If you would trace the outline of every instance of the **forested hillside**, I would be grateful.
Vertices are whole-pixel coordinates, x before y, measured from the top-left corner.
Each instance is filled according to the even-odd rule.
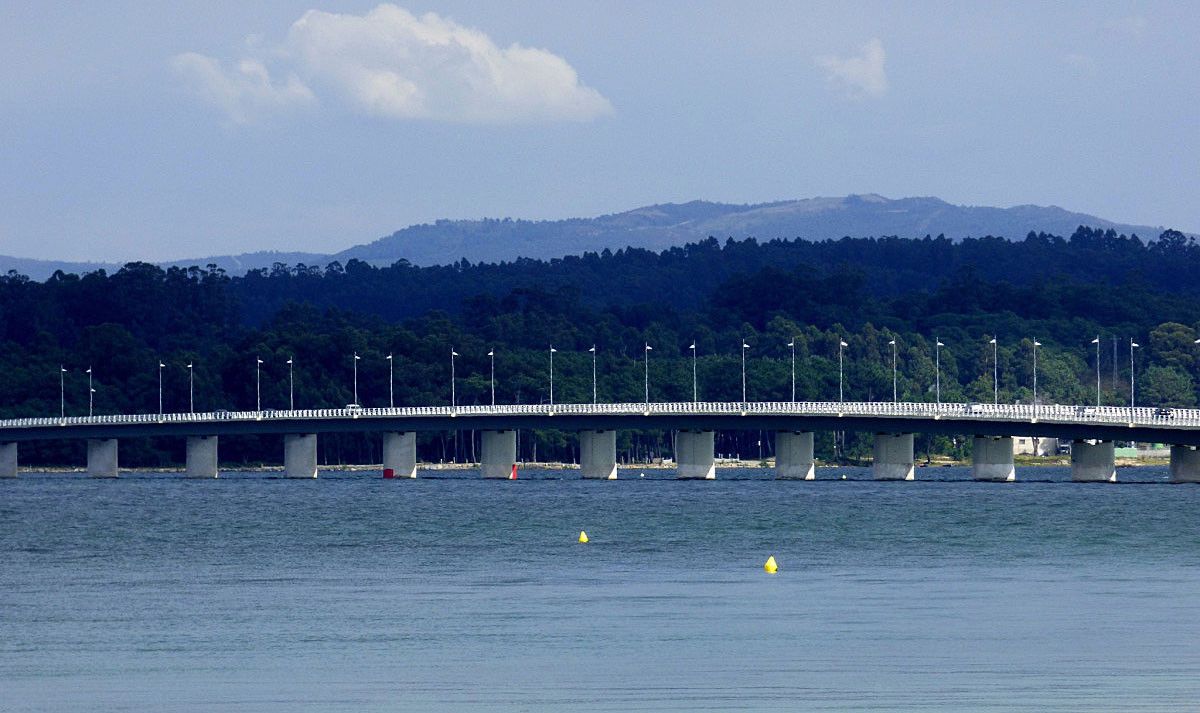
[[[901,399],[934,400],[934,339],[941,339],[942,400],[992,400],[992,335],[999,339],[1000,400],[1031,400],[1033,337],[1039,341],[1039,398],[1047,402],[1084,403],[1095,401],[1095,336],[1100,335],[1103,401],[1125,404],[1129,396],[1129,338],[1142,344],[1136,355],[1139,404],[1195,405],[1200,346],[1193,344],[1200,321],[1200,245],[1171,230],[1153,242],[1082,228],[1068,239],[1036,234],[1016,243],[996,238],[965,240],[844,239],[833,241],[707,241],[658,253],[635,249],[556,260],[421,268],[402,263],[379,269],[357,261],[321,267],[284,265],[234,278],[215,268],[168,269],[134,262],[113,274],[56,275],[41,284],[13,273],[0,279],[0,416],[58,415],[60,364],[66,368],[66,413],[87,414],[87,367],[93,367],[96,414],[156,411],[158,363],[162,361],[166,410],[188,410],[188,363],[194,364],[196,410],[247,409],[255,405],[255,358],[263,358],[263,407],[287,407],[287,358],[296,361],[296,407],[336,406],[351,402],[353,353],[359,353],[359,401],[368,406],[388,405],[388,354],[394,354],[396,405],[447,404],[449,397],[449,353],[456,349],[459,403],[481,403],[489,399],[487,351],[496,350],[497,401],[536,404],[548,398],[548,348],[555,345],[555,400],[587,401],[591,393],[590,346],[598,347],[600,400],[641,400],[643,344],[651,343],[651,399],[671,400],[691,398],[691,350],[696,342],[701,399],[740,399],[740,343],[749,343],[748,381],[751,400],[787,400],[791,391],[789,341],[795,338],[797,399],[837,398],[837,342],[846,340],[846,398],[888,401],[892,391],[890,338],[897,338]],[[278,442],[247,438],[222,443],[227,460],[278,461]],[[369,458],[375,441],[366,437],[325,438],[322,457],[333,461]],[[179,443],[123,444],[123,462],[153,464],[178,458]],[[565,434],[545,433],[536,442],[538,457],[570,459],[573,446]],[[623,453],[643,456],[662,446],[662,435],[624,435]],[[81,462],[81,443],[43,446],[35,455],[60,462]],[[420,445],[425,458],[454,458],[454,438],[427,436]],[[727,453],[756,440],[752,434],[726,436]],[[952,449],[953,442],[925,440],[926,449]],[[458,458],[469,457],[469,439],[458,442]],[[530,456],[535,441],[524,440],[523,455]]]

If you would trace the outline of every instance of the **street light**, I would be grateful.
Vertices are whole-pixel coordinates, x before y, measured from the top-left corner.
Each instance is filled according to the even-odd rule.
[[[936,401],[939,406],[941,402],[940,397],[940,348],[946,345],[935,338],[935,391]]]
[[[839,367],[839,404],[844,403],[844,363],[843,350],[849,345],[843,340],[839,339],[839,349],[838,353]]]
[[[644,387],[645,391],[644,394],[646,410],[648,413],[649,397],[648,363],[648,356],[650,351],[652,351],[652,347],[646,342],[644,350]]]
[[[593,382],[593,405],[597,404],[597,351],[595,343],[588,351],[592,354],[593,368],[592,380]]]
[[[389,408],[394,408],[394,363],[393,354],[388,354],[386,358],[389,366]]]
[[[361,357],[355,352],[353,355],[353,403],[359,406],[359,402],[357,386],[357,364]]]
[[[897,403],[898,399],[897,378],[897,343],[894,338],[888,342],[891,347],[892,345],[893,357],[893,404]]]
[[[697,349],[695,341],[693,341],[689,348],[691,350],[693,358],[693,403],[698,403],[697,360]]]
[[[1130,337],[1130,358],[1131,370],[1130,379],[1131,383],[1130,398],[1130,422],[1132,423],[1134,417],[1135,397],[1135,376],[1134,349],[1141,347]]]
[[[794,337],[787,345],[791,351],[791,402],[795,403],[796,400],[795,395],[796,390],[795,369],[795,340]]]
[[[491,405],[495,407],[495,387],[494,364],[494,349],[488,351],[488,355],[490,360],[490,381]]]
[[[261,412],[261,367],[264,362],[261,358],[256,357],[256,411]]]
[[[165,366],[165,364],[160,361],[158,364],[158,412],[160,416],[163,414],[163,384],[162,371]]]
[[[193,363],[189,362],[186,366],[189,371],[189,413],[194,413],[194,374]],[[89,369],[89,375],[92,370]]]
[[[65,418],[65,374],[67,371],[60,363],[60,418]],[[160,414],[161,412],[161,406],[160,408]]]
[[[95,392],[93,385],[93,371],[91,366],[85,371],[88,375],[89,403],[88,413],[89,419],[93,414],[93,396]]]
[[[1090,342],[1096,345],[1096,376],[1097,380],[1096,393],[1096,403],[1098,409],[1101,405],[1101,387],[1100,364],[1100,339],[1099,335]]]
[[[450,354],[451,360],[451,378],[450,382],[451,388],[451,408],[453,412],[456,408],[456,398],[455,375],[455,358],[459,356],[452,346]]]
[[[998,347],[997,338],[993,337],[989,343],[993,346],[994,376],[994,405],[998,405]]]
[[[742,346],[741,353],[741,370],[742,392],[742,403],[744,409],[747,402],[746,371],[746,351],[749,347],[749,345],[743,341],[741,345]]]
[[[555,354],[557,350],[551,345],[549,349],[549,378],[550,376],[549,385],[549,403],[552,408],[554,404],[554,367],[553,363]]]
[[[1034,339],[1032,344],[1033,350],[1033,409],[1034,417],[1036,419],[1038,402],[1037,391],[1037,348],[1042,344],[1035,339]]]
[[[289,358],[286,362],[289,368],[289,410],[294,410],[294,363],[293,358]]]

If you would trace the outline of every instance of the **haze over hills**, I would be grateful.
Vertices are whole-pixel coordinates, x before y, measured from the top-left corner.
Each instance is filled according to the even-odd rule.
[[[171,261],[163,266],[217,265],[235,274],[280,263],[318,265],[355,259],[385,266],[403,258],[416,265],[447,264],[465,258],[473,262],[498,262],[522,257],[548,259],[590,251],[614,250],[629,246],[659,250],[709,237],[829,239],[844,237],[895,236],[916,238],[941,234],[953,239],[989,235],[1020,239],[1031,231],[1068,236],[1081,225],[1154,239],[1164,227],[1124,224],[1054,206],[1021,205],[1008,208],[954,205],[933,197],[890,199],[873,194],[737,205],[698,201],[648,206],[600,217],[542,221],[504,219],[446,220],[411,226],[385,237],[329,255],[292,252],[261,252]],[[14,270],[42,280],[58,269],[71,272],[118,268],[116,264],[44,261],[0,256],[0,271]]]

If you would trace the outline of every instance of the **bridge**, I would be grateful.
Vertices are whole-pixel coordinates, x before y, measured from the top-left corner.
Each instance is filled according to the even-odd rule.
[[[623,429],[676,430],[675,455],[679,478],[715,478],[714,432],[718,430],[763,430],[776,432],[776,477],[814,479],[813,435],[814,431],[856,431],[874,433],[873,473],[880,480],[914,480],[913,433],[973,436],[973,476],[978,480],[1014,481],[1013,436],[1053,437],[1072,441],[1072,479],[1079,481],[1115,482],[1114,442],[1119,440],[1171,444],[1170,474],[1174,482],[1200,482],[1200,410],[1089,406],[884,402],[680,402],[660,403],[578,404],[278,410],[229,412],[149,414],[0,420],[0,477],[16,477],[19,443],[49,440],[82,439],[87,441],[87,472],[98,478],[118,475],[118,439],[155,436],[186,438],[186,474],[191,477],[217,477],[219,437],[223,435],[282,434],[284,473],[287,477],[312,478],[317,475],[317,439],[320,434],[355,432],[383,433],[383,466],[402,477],[417,477],[415,433],[423,431],[481,430],[481,469],[483,477],[507,478],[516,460],[516,430],[556,429],[579,432],[581,472],[584,478],[616,479],[616,431]]]

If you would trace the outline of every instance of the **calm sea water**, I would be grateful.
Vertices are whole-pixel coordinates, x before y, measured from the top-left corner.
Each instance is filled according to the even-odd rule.
[[[622,471],[618,482],[583,482],[573,472],[527,472],[516,482],[480,480],[468,471],[413,481],[384,481],[377,474],[325,472],[314,482],[232,473],[212,482],[133,473],[113,482],[35,473],[0,483],[0,711],[743,710],[884,711],[1166,711],[1200,709],[1200,487],[1167,485],[1165,469],[1120,469],[1118,485],[1071,484],[1067,469],[1018,469],[1018,484],[970,483],[967,468],[918,470],[927,482],[877,483],[862,469],[819,469],[817,482],[773,482],[769,470],[720,471],[717,482],[673,481],[663,472]],[[769,554],[781,565],[774,577],[761,569]],[[575,543],[581,528],[592,542]]]

